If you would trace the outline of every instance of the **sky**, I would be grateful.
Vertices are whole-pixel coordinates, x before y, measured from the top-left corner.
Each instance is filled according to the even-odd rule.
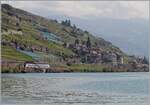
[[[43,0],[39,1],[12,1],[8,0],[6,1],[2,1],[2,3],[7,3],[18,8],[20,8],[45,17],[49,17],[55,15],[57,19],[58,18],[61,16],[66,17],[72,17],[84,19],[106,18],[125,19],[132,19],[137,18],[148,19],[149,15],[149,5],[148,1],[41,1]]]

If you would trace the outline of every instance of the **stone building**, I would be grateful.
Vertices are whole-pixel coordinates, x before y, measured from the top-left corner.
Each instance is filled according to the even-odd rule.
[[[117,63],[120,64],[124,64],[124,59],[120,54],[116,54],[117,56]]]
[[[87,55],[87,57],[86,62],[89,63],[102,63],[102,55],[101,54],[96,52],[97,51],[93,51],[93,52]]]
[[[117,64],[117,55],[115,53],[107,51],[108,52],[103,52],[102,56],[103,62],[104,63],[108,63]]]

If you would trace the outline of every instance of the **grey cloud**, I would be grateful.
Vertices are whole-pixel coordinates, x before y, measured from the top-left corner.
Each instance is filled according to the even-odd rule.
[[[100,18],[100,17],[125,19],[137,18],[141,18],[148,19],[149,13],[148,9],[149,5],[147,1],[108,1],[33,1],[8,1],[7,3],[11,4],[16,7],[23,9],[28,10],[31,12],[38,13],[45,16],[50,12],[56,12],[56,14],[65,15],[69,17],[74,17],[86,19],[92,18]],[[44,11],[46,12],[41,12],[41,14],[40,11]],[[3,3],[5,3],[4,1]]]

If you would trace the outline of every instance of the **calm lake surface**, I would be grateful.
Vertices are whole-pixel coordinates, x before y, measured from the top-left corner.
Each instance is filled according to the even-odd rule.
[[[17,105],[24,104],[36,104],[63,105],[150,105],[148,104],[149,96],[149,73],[27,73],[23,74],[2,74],[2,88],[1,86],[2,93],[1,91],[2,104],[19,104]]]

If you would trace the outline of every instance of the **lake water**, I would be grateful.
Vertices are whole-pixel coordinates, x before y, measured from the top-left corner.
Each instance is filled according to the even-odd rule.
[[[37,104],[62,105],[150,105],[150,104],[148,104],[149,96],[149,73],[26,73],[24,74],[2,74],[2,88],[1,86],[2,93],[1,91],[2,104],[19,104],[17,105],[24,104]]]

